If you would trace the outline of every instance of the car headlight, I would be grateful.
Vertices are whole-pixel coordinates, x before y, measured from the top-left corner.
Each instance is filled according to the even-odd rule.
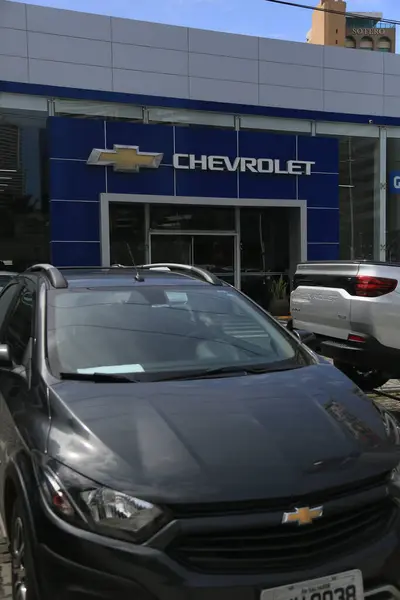
[[[137,498],[128,493],[115,490],[102,486],[86,478],[54,460],[46,461],[45,465],[43,461],[38,467],[39,481],[47,503],[57,515],[79,527],[92,530],[108,537],[114,537],[137,543],[143,543],[147,541],[168,522],[168,516],[162,509],[145,500]]]

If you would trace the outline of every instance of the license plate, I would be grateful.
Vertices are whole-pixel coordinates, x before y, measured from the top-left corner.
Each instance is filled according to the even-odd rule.
[[[270,589],[262,591],[260,600],[363,600],[364,598],[362,573],[358,569],[334,575]]]

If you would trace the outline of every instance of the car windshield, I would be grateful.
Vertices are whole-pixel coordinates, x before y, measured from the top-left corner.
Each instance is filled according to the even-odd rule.
[[[265,366],[267,370],[296,367],[311,363],[311,359],[295,340],[261,310],[232,288],[200,285],[170,286],[139,285],[136,289],[86,289],[48,292],[47,350],[50,369],[56,375],[63,373],[84,375],[99,374],[134,374],[136,380],[157,380],[173,373],[186,373],[227,368],[250,367],[255,368]]]

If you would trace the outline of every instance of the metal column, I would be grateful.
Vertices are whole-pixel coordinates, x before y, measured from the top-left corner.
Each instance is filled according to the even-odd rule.
[[[378,260],[385,261],[386,259],[386,237],[387,183],[387,131],[385,127],[380,127],[379,150],[379,190],[375,197],[374,216],[374,253]]]

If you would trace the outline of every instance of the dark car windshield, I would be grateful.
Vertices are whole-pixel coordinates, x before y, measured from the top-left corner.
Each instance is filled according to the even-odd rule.
[[[120,374],[134,374],[136,379],[156,379],[174,372],[186,373],[230,367],[265,366],[272,369],[284,365],[296,367],[310,363],[312,359],[283,329],[234,289],[226,287],[192,285],[178,286],[151,286],[142,284],[136,288],[67,290],[48,292],[47,343],[48,358],[51,370],[56,375],[62,373],[92,374],[97,373]]]

